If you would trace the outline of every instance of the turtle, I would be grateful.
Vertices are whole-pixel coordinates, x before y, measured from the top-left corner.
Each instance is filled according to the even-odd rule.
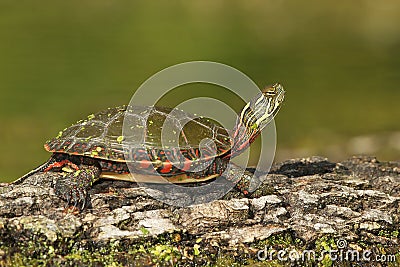
[[[224,174],[224,178],[234,183],[239,190],[248,197],[251,193],[249,187],[251,176],[244,174],[241,167],[230,164],[229,172],[223,173],[228,167],[230,159],[242,153],[257,137],[265,126],[271,121],[278,111],[284,98],[284,88],[279,82],[266,87],[246,104],[238,116],[233,130],[227,130],[214,120],[190,114],[178,109],[153,106],[142,106],[126,105],[108,109],[90,115],[58,133],[56,137],[46,142],[43,147],[53,155],[43,164],[18,179],[13,183],[20,183],[33,174],[40,172],[57,171],[63,174],[55,181],[54,188],[56,195],[77,207],[85,208],[88,196],[88,191],[96,181],[102,178],[151,183],[171,182],[179,184],[203,182],[216,178]],[[163,132],[171,133],[166,139]]]

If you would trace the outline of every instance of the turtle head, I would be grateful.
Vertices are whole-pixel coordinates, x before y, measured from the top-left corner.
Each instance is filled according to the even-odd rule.
[[[239,117],[238,117],[233,135],[233,140],[232,155],[236,155],[239,154],[251,144],[260,133],[263,128],[272,120],[278,111],[284,99],[284,90],[282,84],[276,83],[266,87],[249,102],[245,106],[242,110]]]

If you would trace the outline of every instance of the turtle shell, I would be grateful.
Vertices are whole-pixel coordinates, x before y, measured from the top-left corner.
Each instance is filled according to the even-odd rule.
[[[46,142],[45,149],[50,152],[63,153],[86,156],[112,161],[123,162],[137,162],[143,164],[146,160],[150,163],[163,163],[167,160],[172,163],[192,162],[197,160],[214,158],[226,154],[231,148],[230,133],[218,123],[208,118],[197,117],[177,109],[147,106],[123,106],[112,108],[93,114],[60,132],[56,137]]]

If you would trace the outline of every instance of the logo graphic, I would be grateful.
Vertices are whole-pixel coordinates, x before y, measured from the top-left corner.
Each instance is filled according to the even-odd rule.
[[[269,171],[275,154],[276,137],[275,126],[272,115],[269,122],[260,133],[261,145],[261,153],[254,174],[246,171],[249,154],[244,152],[249,142],[238,142],[235,137],[245,135],[252,129],[257,130],[262,116],[252,109],[265,100],[264,108],[257,112],[265,114],[272,108],[268,99],[263,98],[257,85],[248,77],[238,70],[220,63],[204,61],[194,61],[171,66],[155,74],[143,83],[136,91],[132,97],[129,104],[133,111],[125,114],[122,133],[125,138],[122,142],[127,163],[132,176],[147,193],[153,197],[168,204],[180,207],[208,202],[220,198],[232,189],[238,179],[246,175],[250,181],[250,191],[254,191],[260,183],[257,178],[261,174]],[[230,106],[219,100],[208,97],[193,98],[181,103],[172,110],[154,107],[158,100],[175,88],[191,83],[206,83],[225,88],[237,95],[247,104],[243,104],[242,114],[236,114]],[[150,165],[151,174],[141,174],[139,165],[144,166]],[[137,150],[143,150],[148,152],[141,154],[140,165],[137,158]],[[245,123],[238,118],[241,115],[247,119]],[[226,156],[231,153],[231,148],[238,153],[232,152],[232,157]],[[222,177],[214,174],[221,171]],[[141,114],[135,117],[131,114]],[[238,145],[231,147],[234,142]],[[241,161],[240,168],[237,160]],[[273,115],[278,111],[273,110]],[[145,179],[139,179],[141,175]]]
[[[337,240],[336,244],[338,249],[343,249],[347,248],[347,244],[348,245],[346,240],[342,238],[341,238]]]

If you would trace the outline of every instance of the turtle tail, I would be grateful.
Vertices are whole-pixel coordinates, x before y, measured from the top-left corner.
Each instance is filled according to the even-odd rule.
[[[54,161],[52,157],[50,159],[36,168],[32,170],[16,180],[10,183],[13,184],[20,184],[24,181],[29,177],[37,173],[42,172]]]

